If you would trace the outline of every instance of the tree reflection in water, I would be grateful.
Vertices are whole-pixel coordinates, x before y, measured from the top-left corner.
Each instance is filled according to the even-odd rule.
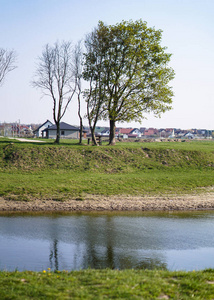
[[[81,226],[77,226],[80,219],[76,219],[76,222],[66,223],[66,226],[60,227],[60,218],[52,218],[49,229],[49,235],[51,244],[49,257],[50,267],[53,270],[57,270],[62,269],[62,260],[66,261],[67,267],[69,264],[69,269],[95,268],[128,269],[132,268],[143,269],[152,269],[157,268],[166,269],[165,259],[163,253],[158,253],[150,251],[143,251],[146,249],[140,249],[140,245],[148,243],[149,238],[142,235],[143,229],[137,232],[135,231],[138,241],[136,241],[134,234],[128,233],[129,223],[123,226],[124,231],[121,233],[118,227],[118,223],[111,216],[93,217],[88,216],[81,219]],[[62,244],[67,250],[67,257],[65,254],[65,249],[62,249]],[[59,259],[59,247],[61,250]],[[62,243],[65,238],[66,244]],[[136,245],[138,249],[134,249]]]
[[[140,234],[138,237],[141,241],[136,242],[138,249],[130,250],[128,246],[135,247],[134,243],[135,237],[123,230],[122,236],[117,224],[111,216],[103,216],[101,217],[86,218],[86,222],[85,246],[85,254],[83,258],[83,268],[100,268],[123,269],[129,268],[146,269],[153,269],[157,268],[166,269],[167,263],[166,265],[164,254],[151,251],[141,251],[140,246],[142,244],[146,244],[149,240]],[[129,228],[129,223],[125,225]]]
[[[76,270],[88,268],[135,269],[147,269],[162,268],[192,270],[213,267],[214,223],[214,212],[199,212],[188,214],[168,214],[153,216],[142,215],[86,214],[39,216],[26,215],[22,216],[0,216],[0,268],[11,270],[17,269],[22,270],[42,270],[49,267],[53,270]]]
[[[59,240],[55,239],[53,241],[52,249],[51,247],[49,258],[50,264],[50,268],[55,270],[59,270],[58,252],[58,241]]]

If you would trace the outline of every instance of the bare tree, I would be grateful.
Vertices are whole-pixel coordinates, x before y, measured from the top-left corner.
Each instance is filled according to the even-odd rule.
[[[82,66],[83,56],[81,44],[81,41],[79,41],[76,45],[74,49],[74,70],[76,85],[76,89],[78,104],[78,114],[80,122],[80,128],[79,135],[80,133],[79,140],[79,144],[82,144],[83,126],[83,119],[81,113],[81,107],[82,97],[81,99],[82,91]]]
[[[33,86],[41,89],[45,95],[51,96],[53,103],[53,118],[57,128],[56,143],[60,143],[60,122],[64,115],[68,106],[72,99],[74,95],[76,89],[76,85],[74,75],[73,63],[72,58],[72,46],[70,42],[64,42],[60,43],[56,42],[54,46],[46,45],[44,50],[39,58],[38,68],[35,76],[36,78],[33,82]]]
[[[5,77],[8,73],[16,68],[15,64],[16,60],[16,55],[14,51],[13,50],[9,51],[5,49],[1,48],[0,49],[0,84],[1,86],[3,82]]]

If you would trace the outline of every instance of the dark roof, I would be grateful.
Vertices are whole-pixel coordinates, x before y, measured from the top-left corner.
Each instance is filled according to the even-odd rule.
[[[49,123],[54,124],[50,121],[48,120],[47,119],[44,123],[34,130],[35,133],[37,131],[48,122],[51,122]]]
[[[60,122],[60,130],[66,130],[75,131],[79,131],[80,129],[81,128],[76,126],[70,125],[64,122]],[[52,130],[56,130],[57,129],[56,125],[52,125],[54,126],[51,126],[43,130],[44,131]],[[83,126],[83,132],[87,132],[87,131]]]
[[[64,122],[61,122],[60,125],[60,130],[68,130],[75,131],[79,131],[79,127],[73,126],[68,124]],[[58,126],[55,125],[51,126],[47,128],[44,130],[43,131],[51,130],[55,130],[58,128],[56,127]]]
[[[95,132],[98,133],[105,132],[103,131],[109,130],[109,127],[98,127],[98,126],[95,128]]]

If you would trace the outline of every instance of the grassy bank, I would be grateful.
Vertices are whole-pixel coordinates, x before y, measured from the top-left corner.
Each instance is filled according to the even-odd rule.
[[[209,270],[193,272],[173,272],[156,270],[152,271],[146,270],[126,270],[122,271],[114,270],[87,270],[68,272],[52,272],[43,270],[43,272],[33,272],[29,271],[23,272],[0,272],[0,291],[1,299],[181,299],[213,299],[214,295],[214,270]]]
[[[70,198],[84,199],[84,195],[141,195],[189,193],[203,187],[214,185],[214,141],[145,143],[140,142],[126,143],[118,143],[113,147],[104,145],[99,147],[85,145],[81,146],[75,141],[65,141],[60,145],[56,145],[51,141],[43,143],[25,143],[14,140],[0,139],[0,196],[9,199],[28,201],[35,198],[63,201]]]

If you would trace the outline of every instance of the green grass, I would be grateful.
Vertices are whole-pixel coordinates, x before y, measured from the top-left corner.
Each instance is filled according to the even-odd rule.
[[[83,200],[85,195],[143,195],[191,193],[214,184],[214,141],[147,143],[138,142],[128,143],[118,143],[114,146],[105,146],[96,147],[85,145],[80,146],[76,140],[63,140],[61,145],[55,145],[52,140],[40,144],[19,142],[15,140],[0,139],[0,196],[10,199],[28,201],[35,198],[62,200],[79,197]]]
[[[108,269],[106,270],[87,270],[67,272],[66,271],[53,273],[49,271],[39,272],[33,272],[29,271],[23,272],[0,272],[0,295],[1,299],[180,299],[213,299],[214,295],[214,270],[207,270],[194,272],[173,272],[158,270],[148,271],[150,270],[127,270],[121,271]]]
[[[129,174],[95,174],[88,172],[83,173],[65,172],[42,172],[35,174],[30,173],[24,174],[17,172],[4,172],[0,173],[0,196],[15,200],[29,200],[33,198],[63,200],[80,196],[84,199],[84,195],[90,194],[93,195],[134,195],[132,196],[144,195],[175,194],[196,191],[198,188],[213,184],[213,170],[203,171],[198,170],[181,172],[182,171],[172,172],[150,170],[149,171]]]

